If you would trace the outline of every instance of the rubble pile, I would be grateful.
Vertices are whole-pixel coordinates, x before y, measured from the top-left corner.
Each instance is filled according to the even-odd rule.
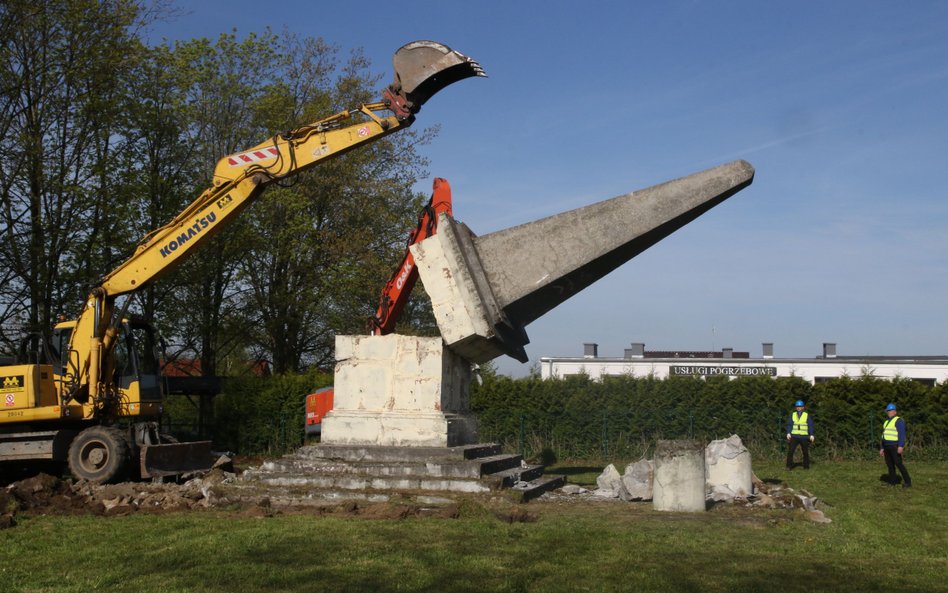
[[[831,519],[826,517],[822,509],[827,504],[806,490],[795,490],[783,483],[770,483],[760,480],[752,471],[750,454],[737,434],[726,439],[712,441],[705,449],[705,487],[707,504],[723,503],[739,505],[750,508],[801,510],[809,520],[819,523],[830,523]],[[572,497],[590,497],[628,501],[652,501],[655,471],[654,461],[643,459],[625,466],[625,472],[620,474],[614,464],[608,465],[597,479],[597,489],[591,491],[574,484],[568,484],[556,491],[555,496]]]
[[[182,484],[168,483],[130,482],[110,485],[101,485],[82,480],[75,481],[42,474],[16,482],[0,490],[0,528],[16,525],[16,516],[19,511],[32,511],[47,514],[79,514],[118,515],[141,511],[165,512],[205,508],[229,503],[220,485],[235,482],[236,474],[219,469],[214,469],[207,472],[198,473]]]

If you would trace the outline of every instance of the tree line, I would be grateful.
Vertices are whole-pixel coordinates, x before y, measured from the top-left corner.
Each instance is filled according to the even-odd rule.
[[[384,82],[359,49],[346,52],[322,39],[268,31],[153,44],[146,41],[154,23],[174,16],[164,4],[137,0],[2,0],[0,8],[0,349],[12,354],[26,332],[48,336],[57,318],[75,318],[91,287],[133,253],[138,240],[170,219],[210,185],[216,161],[280,132],[375,99]],[[156,325],[169,344],[169,357],[199,360],[202,374],[240,374],[251,360],[266,360],[277,373],[331,365],[335,333],[361,333],[377,304],[378,292],[396,263],[425,196],[411,189],[428,174],[418,148],[437,132],[433,129],[400,133],[318,166],[285,186],[271,188],[249,210],[176,271],[135,293],[131,309]],[[422,296],[405,313],[402,332],[431,332],[433,320]]]

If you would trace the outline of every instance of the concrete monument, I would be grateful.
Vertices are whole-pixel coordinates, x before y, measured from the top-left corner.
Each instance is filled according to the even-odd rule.
[[[464,225],[443,214],[439,220],[437,234],[411,247],[426,292],[430,295],[441,338],[421,338],[402,336],[338,336],[334,408],[323,421],[323,443],[347,445],[452,446],[477,442],[476,428],[467,411],[471,363],[482,363],[504,354],[526,363],[526,325],[751,183],[755,172],[748,162],[738,161],[531,223],[478,237]]]

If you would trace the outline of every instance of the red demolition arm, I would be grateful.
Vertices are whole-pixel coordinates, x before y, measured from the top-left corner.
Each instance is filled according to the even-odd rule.
[[[406,304],[418,277],[413,257],[407,248],[401,264],[386,284],[382,292],[378,309],[374,317],[370,319],[370,331],[375,335],[385,335],[393,332]],[[417,227],[410,234],[407,247],[419,242],[436,233],[438,216],[442,213],[452,215],[451,189],[447,179],[435,178],[431,198],[420,214]]]

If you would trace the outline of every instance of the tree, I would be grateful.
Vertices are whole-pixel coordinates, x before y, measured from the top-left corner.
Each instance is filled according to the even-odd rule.
[[[380,290],[404,250],[405,240],[424,198],[410,189],[423,173],[424,162],[414,149],[429,136],[403,132],[322,164],[296,181],[292,187],[271,189],[249,219],[253,229],[246,257],[241,261],[240,280],[246,288],[241,299],[249,326],[248,336],[257,355],[271,359],[275,372],[298,371],[309,364],[324,367],[332,363],[335,333],[363,333],[377,303]],[[370,73],[367,59],[355,52],[332,79],[327,65],[334,64],[335,51],[318,40],[290,40],[283,52],[291,58],[287,80],[312,82],[285,88],[282,98],[297,124],[372,100],[379,87],[379,79]]]
[[[131,31],[146,17],[139,3],[132,0],[101,2],[94,0],[11,0],[0,5],[0,27],[3,45],[0,53],[0,182],[0,263],[2,270],[0,297],[0,341],[4,350],[12,350],[22,329],[49,335],[54,314],[77,307],[92,281],[113,258],[114,236],[122,236],[121,205],[108,200],[113,182],[114,130],[119,112],[121,80],[140,54],[140,47]]]
[[[359,51],[341,62],[338,49],[319,39],[264,32],[239,38],[234,34],[149,47],[137,35],[163,4],[128,0],[13,0],[0,4],[0,134],[0,346],[10,351],[23,328],[48,334],[56,313],[73,313],[99,279],[131,255],[140,239],[166,222],[211,184],[216,161],[281,131],[378,98],[379,81]],[[331,360],[335,332],[363,331],[381,287],[404,249],[404,240],[423,198],[410,189],[425,171],[415,148],[435,132],[403,132],[323,164],[284,187],[275,187],[181,267],[135,294],[132,308],[158,324],[179,355],[200,359],[203,373],[215,375],[219,361],[245,353],[272,362],[278,371],[297,370]],[[425,321],[415,327],[431,329],[431,318],[423,300],[408,310]]]

